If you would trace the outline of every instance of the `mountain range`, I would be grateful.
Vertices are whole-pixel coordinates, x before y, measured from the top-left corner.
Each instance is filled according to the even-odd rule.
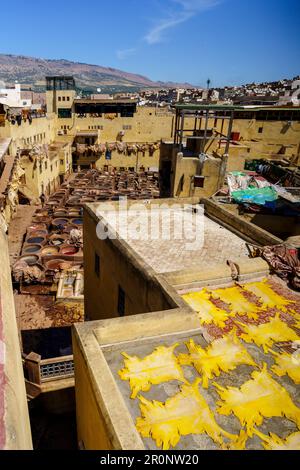
[[[100,87],[103,93],[125,91],[131,92],[146,88],[170,88],[179,87],[190,88],[193,86],[187,83],[156,82],[142,75],[130,73],[112,68],[70,61],[65,59],[53,60],[16,55],[0,54],[0,80],[11,86],[16,81],[22,84],[22,88],[30,88],[36,91],[44,91],[45,87],[45,76],[65,75],[74,76],[78,89],[95,92]]]

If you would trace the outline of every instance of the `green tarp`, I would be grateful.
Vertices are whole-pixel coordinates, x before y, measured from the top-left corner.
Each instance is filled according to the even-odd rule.
[[[271,202],[278,199],[278,195],[276,191],[275,191],[273,187],[266,187],[262,188],[249,188],[245,190],[239,190],[231,192],[231,196],[236,203],[254,203],[259,205],[263,205],[267,202]]]

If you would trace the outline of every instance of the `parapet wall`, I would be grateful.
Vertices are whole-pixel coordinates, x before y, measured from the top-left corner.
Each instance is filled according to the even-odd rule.
[[[226,209],[225,207],[209,199],[204,199],[201,201],[205,207],[205,213],[214,220],[220,223],[244,238],[248,241],[263,246],[281,244],[283,241],[265,230],[256,226],[252,223]]]
[[[23,371],[16,319],[10,270],[7,238],[0,228],[0,247],[1,259],[0,282],[0,449],[11,450],[27,450],[32,449],[32,443],[28,409]]]

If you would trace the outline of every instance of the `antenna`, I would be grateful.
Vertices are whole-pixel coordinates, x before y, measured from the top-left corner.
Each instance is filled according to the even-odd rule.
[[[208,77],[207,82],[207,88],[209,91],[210,87],[211,81]]]

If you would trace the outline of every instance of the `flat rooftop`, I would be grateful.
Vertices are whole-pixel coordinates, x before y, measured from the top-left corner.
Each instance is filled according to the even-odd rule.
[[[146,263],[157,273],[166,273],[181,270],[211,267],[215,265],[224,264],[228,260],[239,261],[248,259],[248,252],[244,240],[227,229],[201,213],[196,217],[191,218],[192,206],[186,208],[170,204],[169,208],[157,208],[157,203],[151,204],[148,200],[148,206],[138,212],[133,212],[131,205],[128,212],[102,211],[102,204],[88,204],[87,207],[95,214],[103,218],[124,242]],[[159,201],[164,204],[164,199]]]
[[[196,103],[188,103],[186,104],[176,103],[173,107],[178,110],[206,110],[219,111],[217,110],[224,111],[283,111],[300,111],[300,106],[265,106],[249,105],[245,106],[241,105],[208,105]]]
[[[77,104],[107,104],[111,105],[120,104],[137,104],[137,100],[135,99],[126,98],[116,99],[87,99],[83,98],[85,99],[74,99],[74,103]]]
[[[220,285],[211,291],[215,301],[213,321],[220,321],[218,312],[222,309],[241,331],[225,328],[218,334],[206,336],[202,320],[209,321],[207,316],[200,316],[196,304],[191,311],[184,307],[173,311],[153,313],[76,325],[76,338],[93,377],[100,406],[109,423],[110,433],[123,439],[123,449],[143,448],[151,450],[174,448],[178,450],[193,450],[236,449],[259,450],[289,446],[296,450],[298,443],[290,443],[299,432],[300,420],[299,384],[297,366],[292,357],[292,344],[300,334],[296,326],[300,309],[298,301],[300,296],[289,289],[278,278],[256,279],[254,274],[254,281],[239,285],[232,282],[227,287]],[[187,290],[182,295],[190,306],[194,296],[201,294],[202,290]],[[206,301],[207,290],[203,289],[202,306]]]

